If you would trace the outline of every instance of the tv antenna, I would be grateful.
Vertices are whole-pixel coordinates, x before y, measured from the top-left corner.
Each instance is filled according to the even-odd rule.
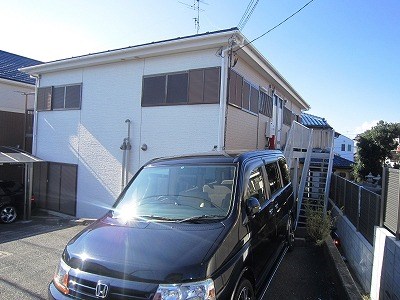
[[[194,18],[195,28],[198,35],[200,28],[200,11],[204,11],[205,10],[200,8],[200,3],[208,5],[209,4],[201,0],[193,0],[193,4],[192,5],[179,1],[178,2],[183,5],[190,9],[197,11],[197,17]]]

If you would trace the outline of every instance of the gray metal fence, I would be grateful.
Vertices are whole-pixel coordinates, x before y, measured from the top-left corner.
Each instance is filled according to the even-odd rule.
[[[385,226],[389,230],[396,235],[396,239],[399,240],[400,238],[400,170],[389,168],[385,168],[383,174],[382,183],[383,181],[383,191],[382,195],[384,200],[382,204],[381,221],[381,226]]]
[[[374,227],[379,225],[379,217],[381,201],[381,196],[368,190],[363,187],[334,174],[332,175],[330,190],[330,198],[335,204],[337,206],[342,209],[344,213],[356,228],[368,241],[372,246],[374,238]]]

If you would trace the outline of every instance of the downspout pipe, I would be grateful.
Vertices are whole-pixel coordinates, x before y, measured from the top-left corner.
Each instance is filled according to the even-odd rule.
[[[229,51],[231,51],[230,47],[221,50],[220,57],[221,55],[221,72],[220,91],[221,91],[220,95],[219,118],[219,123],[218,140],[217,151],[221,151],[225,149],[225,140],[226,120],[227,100],[228,92],[227,94],[228,87],[229,65]]]
[[[37,104],[37,91],[40,86],[40,80],[41,76],[39,75],[29,75],[32,77],[36,79],[35,93],[34,102],[34,113],[33,132],[32,151],[32,153],[35,157],[37,154],[37,132],[38,124],[37,126],[38,121]]]
[[[131,121],[130,119],[126,119],[125,122],[127,124],[128,128],[128,132],[126,140],[126,150],[125,171],[125,184],[127,184],[129,180],[128,176],[129,174],[129,169],[130,155],[130,151],[132,147],[130,141],[130,137]]]

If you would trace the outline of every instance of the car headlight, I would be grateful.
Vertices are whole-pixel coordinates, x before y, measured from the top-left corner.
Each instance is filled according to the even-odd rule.
[[[154,297],[153,300],[216,300],[216,295],[213,280],[209,279],[203,281],[190,283],[180,284],[160,284]]]
[[[61,292],[65,294],[69,294],[68,283],[69,271],[71,268],[61,259],[59,264],[56,270],[53,280],[53,282],[56,288]]]

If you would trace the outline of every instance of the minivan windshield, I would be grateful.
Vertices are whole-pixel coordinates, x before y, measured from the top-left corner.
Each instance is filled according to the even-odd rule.
[[[176,165],[148,166],[142,169],[116,204],[113,210],[113,217],[129,220],[135,219],[188,222],[211,222],[225,218],[228,214],[230,208],[236,167],[233,165],[217,165]]]

